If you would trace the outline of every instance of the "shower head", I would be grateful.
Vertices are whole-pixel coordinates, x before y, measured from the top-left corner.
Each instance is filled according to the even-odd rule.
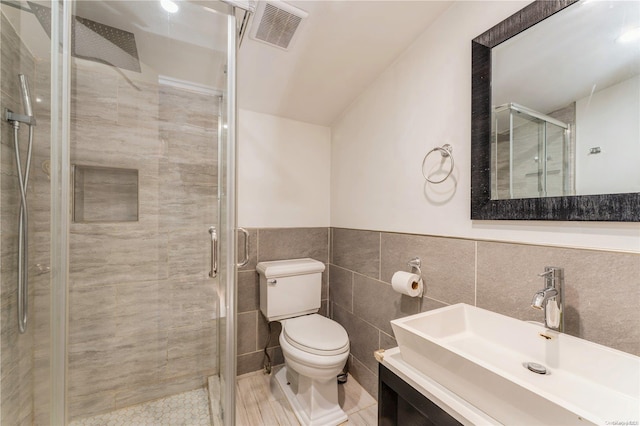
[[[71,52],[72,56],[136,72],[141,72],[137,49],[134,34],[130,32],[78,16],[73,16],[71,36]],[[26,1],[30,8],[49,37],[51,37],[51,9],[38,3]]]
[[[19,80],[19,87],[21,92],[24,114],[19,114],[15,113],[9,109],[6,109],[6,114],[5,118],[13,125],[16,132],[19,127],[19,123],[25,123],[30,127],[37,125],[33,111],[27,76],[23,74],[18,74]]]
[[[28,81],[27,77],[23,74],[19,74],[20,88],[22,96],[22,100],[24,109],[24,114],[27,116],[32,117],[34,116],[33,111]]]

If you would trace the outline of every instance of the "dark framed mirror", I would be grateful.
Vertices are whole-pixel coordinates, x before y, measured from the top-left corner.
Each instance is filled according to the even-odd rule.
[[[561,122],[549,112],[538,113],[532,109],[521,107],[522,94],[513,98],[495,95],[497,81],[492,81],[492,76],[510,74],[510,70],[499,72],[493,69],[495,53],[509,42],[534,31],[527,31],[551,17],[563,26],[570,21],[575,25],[576,21],[569,13],[590,2],[571,0],[538,0],[472,40],[472,113],[471,220],[545,220],[568,221],[615,221],[640,222],[640,192],[631,185],[631,193],[613,186],[609,193],[596,189],[589,191],[576,190],[575,180],[576,160],[565,161],[563,166],[552,165],[550,160],[567,155],[572,149],[560,149],[552,153],[538,141],[528,160],[528,169],[521,174],[535,181],[528,193],[516,188],[519,183],[514,180],[514,143],[510,142],[506,169],[512,174],[501,173],[499,157],[500,135],[497,130],[500,120],[496,114],[527,114],[526,127],[540,129],[540,124],[548,117],[546,124]],[[605,133],[605,137],[592,135],[588,149],[578,146],[578,152],[601,160],[609,151],[599,148],[611,138]],[[574,67],[562,66],[562,73],[556,68],[555,74],[569,74],[565,77],[574,81],[588,69],[583,63]],[[636,57],[622,68],[631,69],[631,76],[617,77],[621,81],[640,81]],[[557,83],[556,87],[548,83],[543,90],[537,89],[546,102],[559,91],[558,87],[569,86],[566,82]],[[592,179],[607,175],[607,170],[597,164],[585,174]],[[522,86],[531,83],[531,79],[522,75],[522,67],[526,65],[524,60],[514,65],[513,73],[519,73]],[[507,174],[507,191],[500,190],[498,176]],[[560,189],[546,191],[545,184],[554,180],[560,182]],[[636,164],[635,169],[640,169],[640,160],[633,150],[627,157]],[[588,98],[591,107],[594,92],[605,84],[593,85]],[[630,128],[638,128],[638,116],[633,113]],[[567,122],[566,128],[576,134],[574,124],[562,118],[562,123]],[[640,91],[626,90],[635,96],[634,102],[640,103]],[[566,136],[567,144],[571,143],[575,152],[576,141]],[[587,46],[589,50],[601,56],[603,51]],[[580,123],[590,123],[593,129],[594,118],[590,117]],[[633,147],[640,146],[640,141],[636,138],[631,141]],[[600,56],[600,62],[609,62],[610,58]],[[514,134],[514,119],[510,118],[511,130]],[[540,53],[549,51],[540,43]],[[578,129],[586,135],[587,125]],[[540,33],[548,35],[554,33],[546,29]],[[571,103],[580,107],[580,99]],[[565,173],[569,177],[557,178]],[[612,87],[616,81],[605,87]],[[564,41],[556,39],[552,43]],[[509,123],[509,119],[501,121]]]

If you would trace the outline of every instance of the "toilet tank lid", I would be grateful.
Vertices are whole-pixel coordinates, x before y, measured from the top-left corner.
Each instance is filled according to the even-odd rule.
[[[256,267],[258,272],[268,278],[282,277],[315,273],[319,273],[324,271],[325,267],[323,263],[313,259],[307,258],[303,258],[299,259],[295,259],[275,261],[263,262],[258,263]]]

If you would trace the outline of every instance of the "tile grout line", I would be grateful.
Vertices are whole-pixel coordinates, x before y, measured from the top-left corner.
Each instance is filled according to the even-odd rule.
[[[381,281],[382,281],[381,276],[381,272],[382,252],[382,232],[379,232],[379,261],[378,280]]]
[[[260,229],[258,228],[256,228],[256,240],[255,244],[256,248],[256,267],[257,269],[257,264],[259,261],[259,239]]]
[[[355,296],[354,292],[355,284],[355,274],[353,271],[349,271],[350,273],[350,279],[351,295],[350,308],[349,312],[353,315],[355,300]]]
[[[260,314],[259,307],[256,313],[256,335],[255,346],[256,352],[258,352],[262,349],[259,346],[259,324],[260,320],[259,316]],[[259,228],[256,228],[256,244],[255,242],[256,248],[256,272],[257,270],[257,265],[259,261],[259,232],[260,232]],[[237,341],[237,337],[236,335],[236,339]]]
[[[477,306],[477,287],[478,265],[478,241],[475,241],[474,246],[475,246],[474,257],[474,306]]]
[[[260,323],[259,315],[259,311],[253,311],[256,312],[255,317],[255,329],[256,335],[255,346],[255,350],[256,352],[260,351],[259,344],[259,321]]]
[[[325,296],[327,301],[326,314],[328,318],[331,318],[330,309],[331,287],[331,279],[330,268],[332,257],[331,248],[332,236],[331,234],[332,232],[330,227],[327,227],[327,260],[326,264],[327,272],[327,291]]]

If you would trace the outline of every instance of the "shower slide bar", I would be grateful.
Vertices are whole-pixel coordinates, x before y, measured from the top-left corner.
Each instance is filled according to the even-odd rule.
[[[33,128],[37,124],[33,112],[27,77],[23,74],[19,74],[20,87],[25,115],[17,114],[10,110],[6,110],[6,118],[13,128],[14,147],[20,195],[18,241],[18,252],[17,303],[19,332],[22,334],[26,332],[28,315],[28,215],[27,192],[32,154],[33,138]],[[26,124],[29,128],[28,143],[25,166],[23,171],[19,145],[19,133],[20,123]]]

